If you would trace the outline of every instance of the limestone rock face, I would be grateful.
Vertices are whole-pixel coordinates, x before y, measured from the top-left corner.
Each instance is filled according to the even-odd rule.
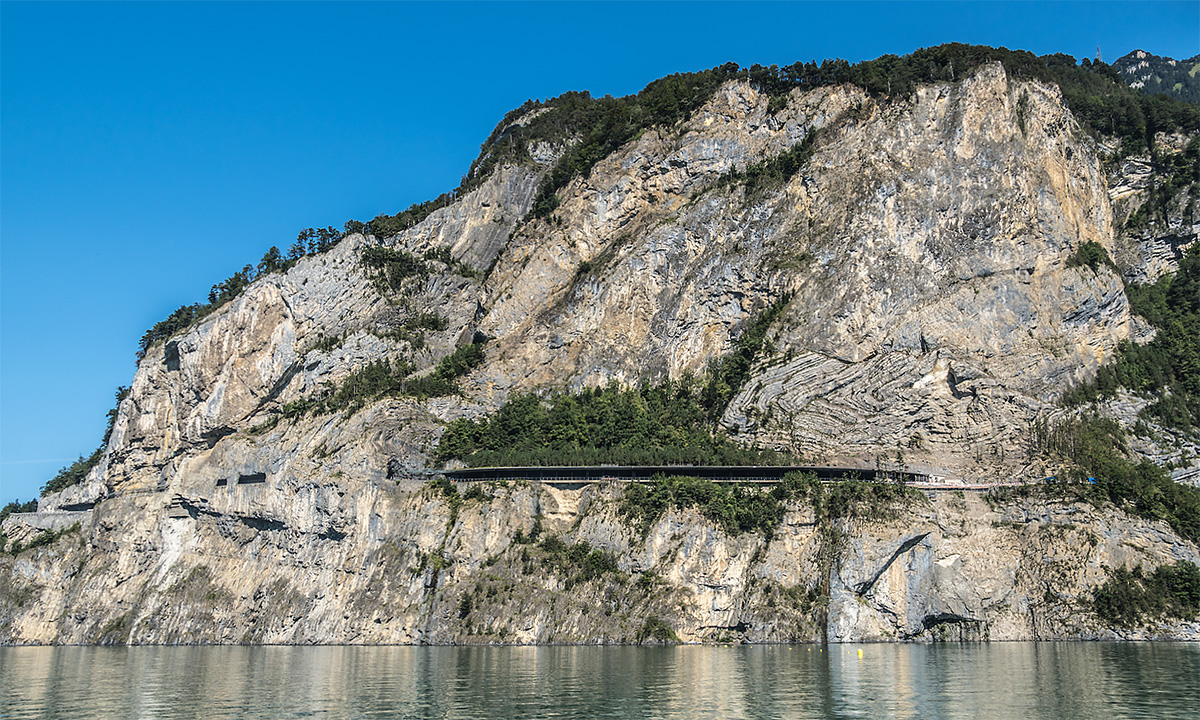
[[[1154,142],[1162,160],[1157,166],[1148,156],[1126,158],[1109,170],[1109,186],[1116,237],[1114,259],[1128,280],[1138,283],[1155,283],[1165,275],[1178,271],[1182,257],[1200,238],[1200,208],[1196,203],[1193,185],[1187,182],[1171,195],[1151,203],[1151,189],[1170,184],[1169,169],[1178,154],[1185,153],[1195,139],[1160,133]],[[1176,481],[1200,486],[1200,445],[1194,436],[1162,425],[1151,418],[1141,418],[1138,413],[1149,404],[1149,399],[1125,395],[1106,403],[1105,411],[1127,427],[1132,427],[1140,421],[1151,429],[1133,440],[1137,454],[1168,468]],[[1150,343],[1156,332],[1147,325],[1143,328],[1135,327],[1131,340],[1140,344]]]
[[[1200,208],[1196,204],[1192,185],[1186,182],[1171,196],[1151,207],[1147,206],[1153,188],[1164,184],[1171,179],[1158,170],[1149,156],[1127,157],[1108,171],[1108,180],[1116,238],[1115,259],[1128,279],[1141,283],[1153,283],[1166,274],[1175,272],[1183,255],[1200,237]],[[1193,139],[1182,136],[1159,133],[1155,143],[1158,152],[1166,159],[1185,153]]]
[[[3,560],[8,582],[0,590],[0,641],[7,643],[589,643],[679,640],[686,642],[838,642],[959,639],[990,640],[1200,638],[1200,623],[1174,622],[1121,631],[1106,627],[1091,611],[1091,591],[1106,577],[1103,568],[1200,559],[1200,551],[1164,526],[1085,505],[1023,501],[987,502],[978,494],[948,493],[911,502],[886,521],[838,521],[836,534],[815,523],[812,507],[793,502],[772,538],[753,533],[730,535],[694,510],[670,510],[643,531],[621,515],[619,485],[563,489],[516,483],[480,485],[482,492],[452,508],[443,492],[416,482],[283,485],[270,481],[208,493],[124,494],[99,504],[87,525],[52,544]],[[559,539],[559,549],[519,540],[536,532]],[[610,558],[589,575],[586,555]]]
[[[894,522],[846,529],[847,544],[831,547],[814,525],[811,508],[794,506],[775,538],[727,535],[692,511],[668,513],[642,537],[619,513],[619,487],[572,491],[522,485],[494,486],[459,506],[429,486],[432,452],[447,422],[492,411],[512,393],[674,379],[703,372],[767,306],[788,299],[750,376],[721,421],[739,442],[796,451],[814,464],[902,467],[983,482],[1041,477],[1024,439],[1070,384],[1089,378],[1122,339],[1147,335],[1131,316],[1119,275],[1066,265],[1078,245],[1094,241],[1149,278],[1169,267],[1146,242],[1114,237],[1113,209],[1126,214],[1146,185],[1136,160],[1106,177],[1095,143],[1079,131],[1056,88],[1011,79],[997,63],[957,83],[927,86],[904,100],[879,101],[850,86],[792,92],[782,109],[747,82],[729,82],[684,123],[645,131],[562,189],[552,218],[529,215],[542,178],[566,148],[544,143],[528,148],[528,163],[499,167],[483,184],[394,238],[348,236],[332,249],[257,280],[243,294],[189,329],[148,349],[121,405],[103,458],[82,485],[42,499],[37,516],[9,518],[4,533],[25,543],[46,526],[68,530],[55,543],[0,559],[0,642],[590,642],[662,639],[665,627],[684,640],[880,639],[931,638],[953,633],[1008,638],[1107,636],[1092,616],[1071,610],[1104,578],[1099,566],[1135,562],[1122,547],[1144,546],[1146,562],[1196,557],[1196,547],[1114,510],[987,508],[979,499],[938,498]],[[461,345],[485,337],[486,362],[461,381],[460,396],[387,399],[333,412],[280,413],[380,361],[411,363],[419,376]],[[399,289],[379,289],[359,259],[373,243],[415,254],[449,250]],[[611,553],[617,568],[583,578],[569,561],[513,538],[535,529]],[[799,173],[771,181],[769,161],[800,147],[812,150]],[[413,332],[407,322],[431,311],[446,319],[445,328]],[[78,531],[44,517],[82,512]],[[1196,627],[1163,630],[1194,639]]]
[[[946,474],[984,479],[1019,474],[1027,463],[1021,431],[1068,386],[1088,376],[1132,330],[1121,280],[1114,272],[1064,267],[1072,249],[1089,240],[1112,248],[1111,214],[1104,176],[1094,150],[1066,111],[1056,88],[1010,81],[997,64],[958,84],[923,88],[906,102],[879,104],[852,87],[795,93],[784,110],[769,115],[766,100],[747,84],[731,84],[679,131],[646,133],[566,189],[557,215],[565,222],[527,225],[517,233],[489,281],[483,330],[500,338],[498,356],[478,378],[489,387],[535,388],[638,381],[700,372],[709,358],[727,351],[744,323],[785,292],[793,296],[773,335],[774,355],[764,358],[724,419],[727,428],[754,443],[799,451],[816,460],[851,459],[869,466],[900,451],[907,464],[934,467]],[[718,183],[719,177],[779,153],[818,132],[813,160],[784,186],[750,192]]]

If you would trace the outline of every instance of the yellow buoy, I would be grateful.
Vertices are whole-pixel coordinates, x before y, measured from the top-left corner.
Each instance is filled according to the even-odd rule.
[[[857,655],[859,658],[863,657],[863,653],[862,649],[860,649],[857,651]]]

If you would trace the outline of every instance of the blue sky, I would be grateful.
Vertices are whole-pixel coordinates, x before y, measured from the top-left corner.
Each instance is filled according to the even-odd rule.
[[[137,342],[145,330],[180,305],[204,300],[210,287],[276,245],[286,250],[300,229],[389,214],[455,186],[496,121],[528,98],[547,98],[571,89],[623,96],[668,73],[703,69],[726,62],[776,64],[840,57],[853,61],[954,41],[1093,57],[1098,46],[1108,61],[1137,48],[1182,59],[1200,53],[1200,2],[823,3],[177,3],[0,3],[0,503],[33,497],[56,470],[98,445],[115,388],[132,380]]]

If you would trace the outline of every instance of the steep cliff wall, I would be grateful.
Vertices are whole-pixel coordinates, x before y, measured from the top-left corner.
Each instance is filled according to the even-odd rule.
[[[724,419],[727,427],[759,444],[796,450],[813,459],[854,458],[868,464],[901,448],[909,463],[939,466],[958,476],[1013,476],[1025,461],[1022,429],[1069,384],[1089,374],[1131,330],[1122,285],[1116,273],[1064,267],[1064,260],[1083,241],[1112,245],[1108,198],[1099,163],[1052,88],[1009,81],[998,64],[957,85],[925,87],[908,102],[882,106],[851,87],[793,94],[787,108],[771,116],[766,98],[746,84],[730,84],[682,129],[647,133],[568,188],[557,214],[565,222],[527,225],[515,236],[488,284],[483,330],[500,338],[500,349],[479,382],[525,389],[563,383],[570,387],[699,372],[711,356],[726,351],[744,321],[786,291],[795,295],[773,332],[774,355],[763,359]],[[716,183],[719,176],[784,150],[820,129],[812,161],[785,185],[753,193]],[[582,261],[603,265],[603,272],[577,273]]]
[[[1104,566],[1157,565],[1182,558],[1200,563],[1200,553],[1165,527],[1088,505],[1027,500],[989,503],[977,494],[949,492],[903,504],[886,520],[817,523],[811,505],[794,502],[772,538],[755,533],[729,534],[693,510],[671,510],[643,533],[619,514],[620,486],[594,486],[573,490],[523,484],[487,484],[482,494],[452,510],[446,495],[428,486],[345,483],[341,491],[301,486],[234,486],[225,498],[183,495],[169,508],[160,495],[124,495],[100,504],[90,524],[54,544],[1,561],[10,581],[0,594],[0,642],[16,643],[463,643],[630,642],[674,638],[686,641],[810,641],[1200,637],[1200,623],[1166,623],[1122,632],[1107,627],[1091,611],[1091,592],[1105,577]],[[520,543],[536,526],[541,526],[540,544]]]
[[[350,235],[330,251],[256,281],[243,295],[189,330],[149,349],[122,404],[106,452],[84,484],[42,500],[41,511],[93,509],[77,533],[3,560],[0,642],[514,642],[628,640],[654,631],[657,617],[684,639],[920,638],[947,626],[996,638],[1104,636],[1079,603],[1103,577],[1100,565],[1130,563],[1138,546],[1147,562],[1196,557],[1196,548],[1164,530],[1110,511],[1015,504],[993,511],[976,498],[942,497],[887,523],[846,529],[847,544],[829,547],[799,504],[775,538],[727,536],[691,513],[673,513],[640,539],[615,514],[616,489],[491,488],[493,500],[468,502],[455,514],[427,487],[431,451],[447,421],[494,410],[510,393],[682,377],[730,349],[745,324],[782,296],[791,298],[770,332],[770,346],[721,422],[741,442],[796,451],[815,463],[899,464],[987,482],[1041,476],[1025,438],[1067,385],[1089,376],[1134,329],[1119,275],[1106,268],[1066,267],[1069,254],[1085,241],[1114,249],[1108,186],[1092,141],[1080,133],[1055,87],[1011,80],[996,63],[957,83],[926,86],[906,100],[883,103],[850,86],[792,92],[781,109],[747,82],[729,82],[683,124],[646,130],[565,188],[550,219],[529,217],[539,181],[564,148],[539,144],[526,164],[502,166],[478,188],[392,239]],[[461,396],[380,399],[359,409],[280,417],[279,410],[381,359],[409,361],[421,372],[482,333],[487,361],[463,380]],[[561,536],[613,552],[619,569],[576,583],[536,548],[512,544],[540,512]],[[362,248],[378,243],[411,252],[448,248],[456,264],[435,261],[401,291],[378,289],[359,262]],[[763,163],[799,147],[812,148],[799,173],[779,182],[746,182]],[[448,320],[415,340],[393,331],[430,309]],[[28,540],[16,517],[4,532]]]
[[[181,336],[150,349],[119,412],[108,454],[93,479],[109,489],[167,488],[184,475],[179,468],[203,456],[253,454],[264,444],[244,432],[286,403],[306,397],[375,359],[404,357],[425,368],[478,330],[493,338],[485,365],[466,380],[463,399],[430,401],[410,410],[439,421],[496,407],[512,390],[575,388],[616,380],[628,383],[701,372],[710,359],[728,350],[745,322],[786,292],[793,298],[772,332],[772,348],[725,416],[724,426],[749,442],[795,450],[817,462],[850,458],[869,465],[900,450],[908,463],[937,466],[954,476],[1004,480],[1023,470],[1025,430],[1068,384],[1088,375],[1131,330],[1120,278],[1107,269],[1065,268],[1065,258],[1083,241],[1113,244],[1107,188],[1090,141],[1080,137],[1055,88],[1010,81],[997,63],[958,84],[929,86],[906,101],[882,105],[851,86],[793,93],[785,108],[769,114],[767,98],[746,82],[729,82],[684,125],[649,130],[569,185],[552,219],[525,221],[541,171],[556,158],[552,149],[537,154],[545,163],[501,169],[480,188],[386,244],[417,252],[440,246],[479,270],[493,267],[486,280],[462,277],[444,267],[402,298],[375,290],[356,259],[370,239],[353,235],[331,251],[259,281],[235,302]],[[815,131],[815,151],[803,170],[784,183],[754,189],[720,180],[793,147]],[[423,308],[436,310],[450,321],[420,349],[386,335],[389,325]],[[363,465],[420,461],[420,454],[364,451]],[[333,350],[315,349],[321,339],[346,336]],[[329,433],[354,419],[328,416]],[[355,452],[361,442],[348,438],[335,444]],[[263,470],[284,460],[261,458]]]

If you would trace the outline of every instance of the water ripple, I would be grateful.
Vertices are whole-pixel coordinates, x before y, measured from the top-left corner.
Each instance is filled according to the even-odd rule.
[[[106,720],[313,718],[321,719],[625,718],[678,719],[938,718],[1056,719],[1193,718],[1200,703],[1200,644],[1006,643],[929,645],[675,647],[269,647],[0,648],[0,718]]]

